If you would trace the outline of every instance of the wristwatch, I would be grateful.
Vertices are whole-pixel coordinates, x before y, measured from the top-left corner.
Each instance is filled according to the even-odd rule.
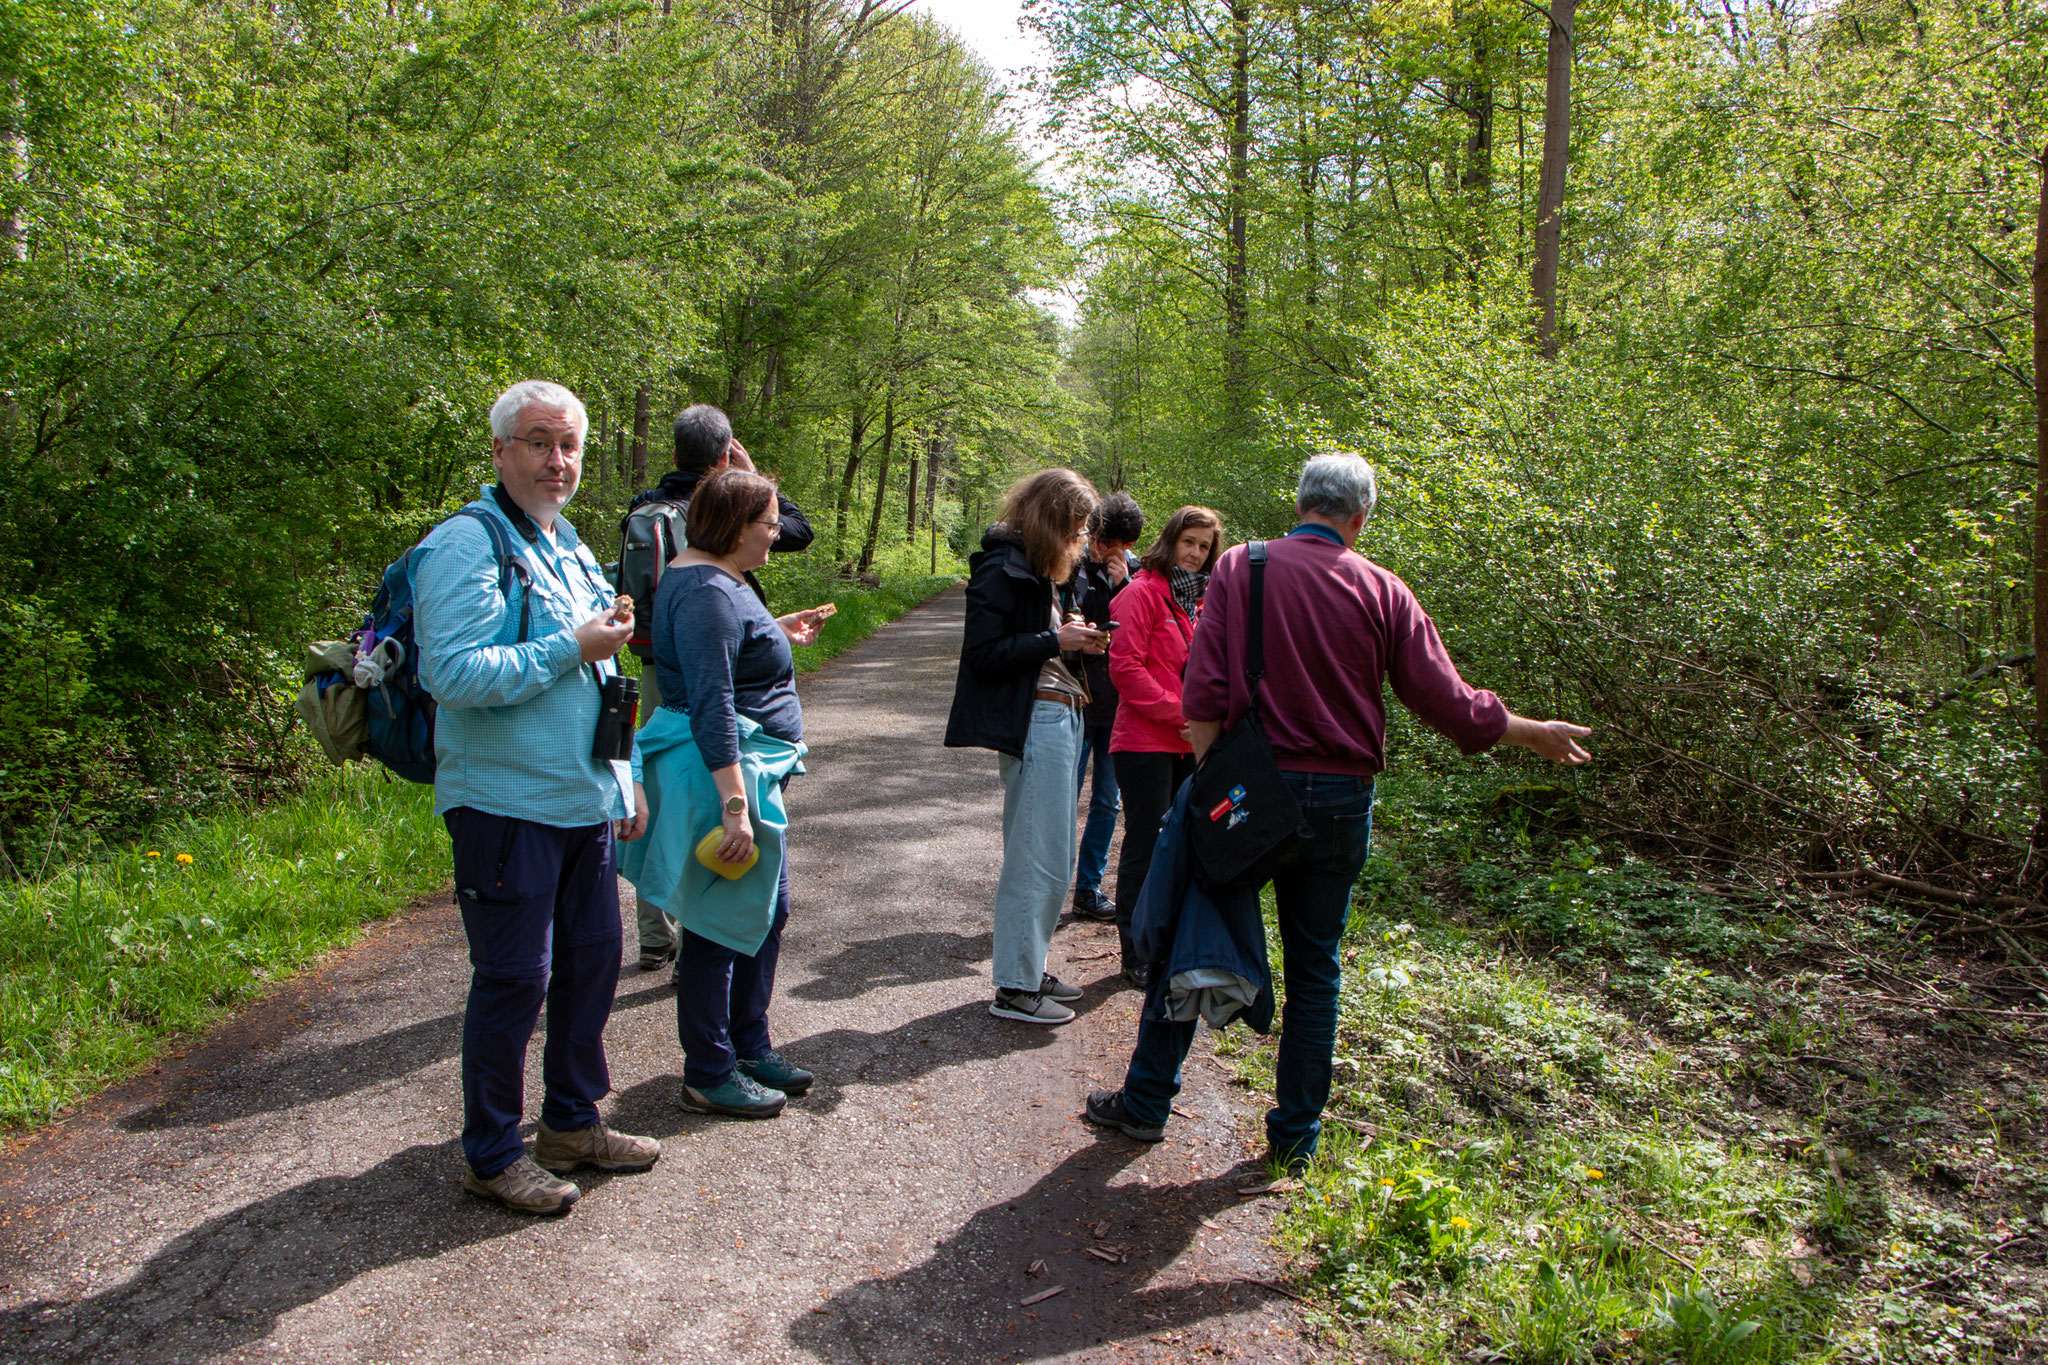
[[[734,795],[727,798],[723,807],[724,813],[729,816],[743,815],[748,807],[744,796]]]

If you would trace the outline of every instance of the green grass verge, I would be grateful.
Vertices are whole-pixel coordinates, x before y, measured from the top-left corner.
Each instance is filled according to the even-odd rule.
[[[273,980],[293,973],[374,921],[435,890],[448,878],[447,835],[432,810],[432,791],[361,767],[324,771],[309,790],[265,810],[227,813],[161,827],[145,843],[80,860],[51,876],[0,886],[0,1123],[13,1128],[40,1123],[108,1080],[147,1062],[168,1035],[202,1028]]]
[[[844,584],[808,582],[776,586],[777,609],[794,610],[832,600],[838,612],[826,622],[816,644],[794,649],[798,674],[811,672],[897,617],[959,581],[955,575],[941,574],[887,581],[877,590],[849,590]]]
[[[0,884],[0,1129],[31,1127],[155,1056],[168,1037],[204,1028],[278,979],[288,976],[447,882],[449,859],[446,831],[432,810],[432,789],[385,778],[381,767],[324,770],[308,789],[276,806],[165,824],[137,845],[95,853],[48,875]],[[840,608],[817,644],[797,651],[799,672],[808,672],[957,580],[941,575],[887,583],[875,591],[816,584],[815,600],[835,600]],[[784,584],[777,591],[801,596],[808,585]]]
[[[1374,845],[1348,936],[1335,1081],[1323,1149],[1281,1221],[1330,1342],[1348,1356],[1446,1362],[1964,1360],[2021,1358],[2048,1311],[2026,1228],[2047,1216],[2048,1164],[2037,1141],[2048,1091],[1985,1034],[1938,1081],[1883,1074],[1895,1036],[1873,1037],[1861,1054],[1838,1006],[1814,1000],[1813,938],[1781,910],[1741,907],[1580,835],[1548,832],[1489,798],[1502,773],[1428,774],[1417,763],[1382,779]],[[1272,1047],[1238,1029],[1222,1041],[1246,1083],[1270,1087]],[[1883,923],[1866,927],[1896,965],[1913,955]]]

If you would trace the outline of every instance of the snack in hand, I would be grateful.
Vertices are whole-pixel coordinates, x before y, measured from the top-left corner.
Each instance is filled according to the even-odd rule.
[[[615,624],[632,619],[634,612],[634,600],[630,594],[621,593],[616,595],[613,610],[610,617],[611,622]]]

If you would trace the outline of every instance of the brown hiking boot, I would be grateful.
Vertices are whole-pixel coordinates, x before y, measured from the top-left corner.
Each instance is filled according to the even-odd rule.
[[[641,1171],[649,1168],[660,1158],[661,1146],[657,1139],[612,1132],[601,1121],[587,1128],[565,1132],[553,1131],[543,1122],[539,1125],[532,1156],[538,1165],[556,1173],[573,1170],[586,1164],[608,1171]]]
[[[563,1215],[579,1200],[582,1191],[574,1183],[554,1177],[541,1169],[532,1158],[523,1153],[508,1168],[489,1178],[480,1177],[465,1164],[462,1184],[466,1190],[521,1212],[543,1215]]]

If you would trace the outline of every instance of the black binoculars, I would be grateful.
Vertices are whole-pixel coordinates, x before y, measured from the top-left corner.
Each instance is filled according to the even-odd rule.
[[[592,752],[597,761],[631,760],[637,716],[639,688],[637,680],[619,673],[602,679],[600,706]]]

